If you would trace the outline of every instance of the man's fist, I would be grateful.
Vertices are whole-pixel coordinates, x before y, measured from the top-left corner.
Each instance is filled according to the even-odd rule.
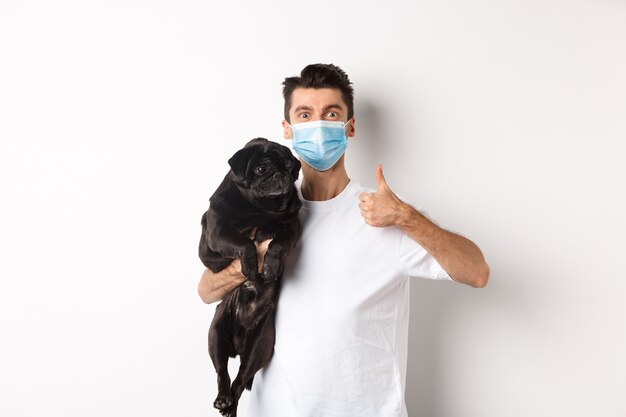
[[[382,169],[382,165],[379,164],[376,172],[377,184],[378,184],[376,192],[368,193],[361,193],[359,197],[360,202],[359,206],[361,213],[367,224],[376,227],[384,227],[396,225],[403,209],[405,205],[390,189],[385,180]]]

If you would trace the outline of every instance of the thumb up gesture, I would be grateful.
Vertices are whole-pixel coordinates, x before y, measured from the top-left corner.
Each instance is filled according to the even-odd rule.
[[[402,211],[406,206],[391,190],[387,184],[382,171],[382,165],[379,164],[376,171],[377,185],[377,191],[369,193],[361,193],[359,197],[360,202],[359,206],[362,216],[367,224],[375,227],[384,227],[396,225],[402,214]]]

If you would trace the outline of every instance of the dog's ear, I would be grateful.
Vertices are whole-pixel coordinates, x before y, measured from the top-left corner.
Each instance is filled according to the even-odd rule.
[[[291,169],[290,170],[290,174],[295,182],[298,178],[301,165],[300,161],[296,158],[288,147],[281,145],[280,150],[283,156],[283,157],[287,158],[290,162]]]
[[[246,172],[250,161],[255,151],[255,149],[251,147],[244,147],[238,151],[228,160],[228,164],[229,164],[234,175],[239,181],[245,180]]]

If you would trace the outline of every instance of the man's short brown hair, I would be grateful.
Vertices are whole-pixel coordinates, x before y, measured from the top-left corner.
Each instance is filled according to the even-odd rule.
[[[353,106],[354,94],[352,84],[347,75],[342,69],[333,64],[312,64],[305,67],[301,72],[299,76],[285,78],[283,83],[284,109],[284,118],[290,123],[289,112],[291,107],[293,91],[297,88],[312,88],[316,89],[327,88],[334,88],[340,90],[343,100],[348,108],[348,120],[353,116],[354,112]]]

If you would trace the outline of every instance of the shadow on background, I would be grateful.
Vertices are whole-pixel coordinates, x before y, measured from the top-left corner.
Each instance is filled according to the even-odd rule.
[[[476,322],[491,317],[488,328],[475,333],[476,327],[464,332],[471,354],[464,356],[469,360],[476,360],[484,364],[486,360],[491,363],[491,359],[480,356],[472,358],[476,353],[475,345],[484,345],[485,349],[493,351],[509,345],[515,345],[516,360],[534,364],[536,357],[530,335],[535,335],[537,327],[544,319],[545,306],[553,304],[554,300],[549,294],[538,294],[528,287],[527,281],[533,274],[532,269],[513,259],[508,259],[507,264],[490,262],[491,271],[490,282],[485,289],[475,289],[463,284],[410,278],[410,304],[407,373],[405,399],[409,417],[442,417],[449,415],[450,409],[447,405],[452,395],[444,389],[451,386],[451,381],[445,379],[451,377],[450,365],[443,362],[463,347],[443,345],[450,340],[450,334],[462,326],[475,326]],[[485,384],[485,375],[477,364],[475,373],[470,377],[479,384]],[[515,387],[505,376],[501,382]],[[498,342],[503,337],[507,340]]]
[[[445,319],[442,314],[447,303],[452,302],[449,285],[441,282],[433,282],[416,279],[411,279],[409,334],[406,391],[405,400],[409,416],[439,417],[443,415],[439,407],[440,401],[445,401],[444,393],[438,392],[441,385],[439,378],[441,374],[440,366],[441,356],[441,338],[439,333]]]
[[[379,107],[371,100],[364,98],[360,99],[358,109],[355,110],[355,124],[356,130],[355,137],[351,139],[346,156],[346,168],[350,178],[354,179],[363,186],[373,187],[376,183],[375,174],[376,165],[384,161],[380,160],[385,156],[385,141],[383,135],[385,122],[384,115]]]

